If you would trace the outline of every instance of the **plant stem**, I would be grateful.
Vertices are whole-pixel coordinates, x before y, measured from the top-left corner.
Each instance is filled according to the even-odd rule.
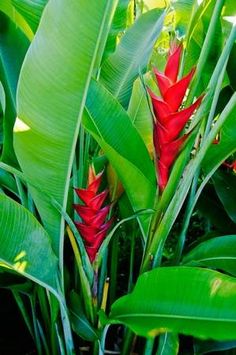
[[[213,13],[207,33],[204,41],[198,62],[196,72],[195,79],[187,99],[187,104],[191,103],[193,100],[198,88],[201,78],[201,73],[202,73],[210,52],[213,44],[214,42],[214,37],[216,29],[217,22],[219,21],[220,16],[225,0],[218,0],[215,5]]]
[[[200,167],[196,173],[194,177],[188,201],[183,220],[185,220],[178,240],[174,258],[172,264],[177,265],[180,261],[184,246],[186,238],[186,236],[189,226],[194,207],[196,203],[196,193],[198,184],[198,180],[200,173]],[[225,65],[220,75],[215,91],[210,111],[208,117],[206,126],[201,144],[201,146],[209,134],[214,117],[219,96],[226,68],[227,62]]]
[[[151,338],[149,339],[147,339],[146,342],[144,352],[143,354],[146,355],[152,355],[154,345],[155,339]]]
[[[118,249],[119,236],[118,232],[113,239],[112,241],[111,252],[110,274],[110,281],[109,300],[109,304],[111,305],[114,301],[116,298],[117,281],[118,263],[119,247]]]

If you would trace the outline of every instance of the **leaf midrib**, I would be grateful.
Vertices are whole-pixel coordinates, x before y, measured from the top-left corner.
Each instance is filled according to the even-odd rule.
[[[135,66],[136,60],[132,62],[131,61],[130,67],[129,65],[128,69],[123,77],[123,79],[120,83],[117,88],[113,93],[114,96],[117,97],[119,96],[121,91],[123,87],[123,85],[127,80],[128,76],[129,78],[130,73]],[[155,26],[154,26],[152,31],[149,36],[149,38],[145,43],[145,44],[148,43],[149,39],[152,37],[156,30],[156,26],[159,25],[159,20],[164,16],[164,12],[158,19]],[[133,58],[136,58],[136,55],[140,52],[140,48],[134,52]],[[141,51],[144,51],[146,47],[144,45],[142,46],[141,47]]]
[[[142,313],[134,313],[130,314],[120,315],[116,317],[114,317],[115,319],[126,318],[141,318],[141,317],[145,318],[149,317],[149,319],[152,318],[165,318],[172,319],[170,318],[178,319],[195,320],[215,322],[223,322],[236,323],[236,317],[235,319],[225,318],[213,318],[215,317],[208,318],[210,317],[197,316],[193,315],[191,316],[176,314],[171,315],[162,313],[164,314]]]

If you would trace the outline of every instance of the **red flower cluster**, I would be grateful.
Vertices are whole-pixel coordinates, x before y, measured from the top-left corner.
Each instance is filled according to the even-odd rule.
[[[230,163],[224,162],[223,165],[224,166],[230,169],[236,174],[236,160],[234,160],[234,161]]]
[[[74,204],[74,208],[81,218],[83,222],[75,222],[76,226],[84,241],[86,250],[88,255],[91,262],[93,262],[100,247],[112,223],[112,219],[106,221],[108,215],[110,210],[110,205],[102,206],[108,194],[108,189],[105,190],[99,193],[98,192],[102,179],[102,173],[95,175],[95,174],[91,167],[89,171],[88,187],[85,189],[74,189],[79,197],[84,203],[84,205]]]
[[[156,158],[156,165],[158,176],[158,183],[161,191],[163,191],[168,182],[170,170],[187,137],[186,135],[180,135],[190,117],[199,106],[204,96],[199,97],[192,105],[184,109],[180,109],[182,103],[188,87],[192,79],[195,72],[195,67],[186,76],[179,80],[177,80],[182,50],[182,45],[180,44],[179,46],[173,45],[170,51],[165,68],[164,73],[159,72],[155,67],[154,71],[161,96],[161,97],[156,96],[149,88],[149,92],[152,101],[153,109],[155,115],[154,122],[154,129],[153,136]]]

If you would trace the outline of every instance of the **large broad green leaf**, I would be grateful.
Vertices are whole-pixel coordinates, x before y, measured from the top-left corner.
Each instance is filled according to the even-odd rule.
[[[44,9],[48,1],[49,0],[11,0],[14,7],[23,17],[27,22],[30,26],[33,32],[35,33],[38,27],[41,16]]]
[[[15,149],[22,169],[31,187],[31,192],[46,229],[53,240],[53,247],[58,256],[60,234],[63,238],[64,222],[57,210],[52,207],[51,199],[56,200],[65,210],[67,200],[69,181],[79,127],[92,71],[101,43],[106,41],[106,34],[103,29],[107,27],[116,0],[108,2],[104,0],[98,2],[94,0],[88,2],[75,0],[50,0],[44,11],[37,33],[27,54],[26,59],[22,68],[17,97],[18,105],[18,119],[15,126]]]
[[[13,128],[16,116],[16,91],[19,74],[22,64],[24,58],[29,45],[29,41],[22,32],[7,16],[0,12],[0,81],[2,82],[6,96],[3,124],[3,150],[1,159],[11,165],[16,165],[16,159],[13,148]]]
[[[228,236],[217,237],[201,243],[186,255],[183,260],[183,264],[188,264],[200,266],[204,266],[212,268],[219,269],[236,276],[236,253],[235,249],[236,241],[236,235],[226,235]]]
[[[129,28],[121,40],[116,50],[104,63],[101,70],[101,81],[126,109],[127,109],[131,93],[133,83],[140,72],[144,71],[148,63],[154,44],[162,29],[165,13],[165,11],[154,9],[141,16],[134,24],[131,28]]]
[[[235,224],[236,222],[236,203],[235,205],[236,197],[236,177],[234,173],[230,172],[228,173],[224,171],[219,170],[214,174],[212,178],[216,192],[224,207],[229,216],[232,220]]]
[[[128,115],[118,102],[102,85],[92,80],[90,87],[89,93],[86,104],[87,112],[85,112],[83,119],[83,123],[87,131],[92,134],[99,144],[115,169],[124,186],[133,207],[135,211],[147,208],[152,208],[156,191],[155,174],[154,167],[144,143],[135,128],[132,124]]]
[[[138,281],[132,293],[119,299],[113,304],[109,318],[110,323],[120,323],[129,326],[133,331],[139,335],[149,337],[154,337],[159,334],[167,331],[171,331],[203,338],[210,338],[218,340],[231,340],[235,339],[236,324],[236,279],[212,270],[188,267],[171,267],[167,268],[158,268],[146,273],[139,277]]]
[[[53,292],[57,294],[58,278],[58,260],[52,250],[51,242],[49,236],[33,215],[20,205],[8,197],[0,193],[0,261],[8,267],[49,289]]]

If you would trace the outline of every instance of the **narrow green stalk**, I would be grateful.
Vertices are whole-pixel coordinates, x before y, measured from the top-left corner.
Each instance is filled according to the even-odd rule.
[[[100,342],[99,347],[99,355],[104,355],[105,349],[105,343],[108,330],[110,326],[111,325],[106,325],[103,330],[102,333]]]
[[[130,248],[130,261],[129,270],[128,287],[128,293],[131,292],[131,291],[133,287],[133,279],[134,267],[135,249],[135,244],[136,234],[134,230],[131,237]]]
[[[92,300],[92,294],[89,282],[84,270],[79,250],[74,236],[72,232],[68,226],[66,229],[69,237],[74,254],[78,269],[79,275],[80,273],[81,290],[83,294],[84,302],[86,310],[87,315],[93,324],[94,322],[94,314]]]
[[[58,351],[60,348],[60,355],[67,355],[66,352],[64,343],[57,324],[55,324],[56,333],[59,347]]]
[[[35,302],[32,297],[36,298],[34,297],[36,296],[31,296],[30,298],[30,302],[32,315],[33,323],[34,333],[34,337],[35,343],[37,350],[37,354],[39,355],[43,355],[42,347],[40,339],[40,336],[37,324],[37,317],[35,311],[36,313],[36,307]]]
[[[226,71],[227,61],[226,62],[224,66],[217,82],[216,88],[215,90],[213,99],[209,115],[208,117],[206,126],[202,141],[203,142],[205,141],[211,129],[212,123],[214,119],[215,115],[215,113],[219,97],[224,77]]]
[[[36,213],[36,211],[33,199],[28,189],[27,194],[28,205],[28,209],[34,216]]]
[[[27,208],[28,207],[28,203],[26,194],[24,190],[23,185],[21,181],[18,177],[19,176],[14,175],[15,179],[19,194],[21,203],[22,205],[23,206]]]
[[[22,297],[19,292],[18,292],[13,289],[12,292],[12,293],[20,311],[22,315],[26,325],[33,339],[34,339],[34,331],[32,326],[31,319],[27,310],[22,299]]]
[[[212,47],[214,44],[214,37],[217,23],[219,20],[222,9],[224,5],[225,0],[217,0],[214,9],[208,30],[204,41],[198,62],[196,72],[195,79],[191,88],[190,87],[190,92],[187,99],[187,104],[191,103],[193,100],[196,94],[201,78],[201,74],[203,71],[208,58]]]
[[[144,351],[143,355],[152,355],[153,351],[153,350],[155,339],[151,338],[149,339],[147,339],[146,342]]]
[[[195,196],[198,184],[198,180],[200,172],[199,168],[194,177],[190,193],[185,212],[183,219],[183,224],[181,232],[178,238],[177,244],[174,257],[172,261],[173,266],[174,265],[178,265],[180,261],[182,254],[186,238],[187,233],[189,226],[193,210],[192,205],[193,207],[193,201],[195,198]]]
[[[109,303],[110,305],[114,302],[116,298],[117,282],[118,263],[119,249],[119,237],[118,232],[113,239],[111,243],[112,243],[111,248],[111,253],[110,272],[110,279],[109,298]]]
[[[78,168],[79,166],[78,173],[78,185],[79,187],[83,187],[84,169],[84,148],[85,132],[83,127],[82,124],[80,128],[79,141],[79,161]]]
[[[45,289],[43,287],[39,286],[37,287],[36,287],[38,299],[40,307],[40,312],[41,310],[43,320],[44,320],[47,333],[49,334],[51,326],[50,325],[50,315],[49,311],[48,302]]]
[[[126,332],[125,332],[123,345],[121,355],[130,355],[132,352],[132,350],[136,337],[132,331],[130,329],[126,328]]]
[[[62,300],[60,303],[61,319],[63,328],[65,344],[67,352],[67,355],[75,355],[75,353],[73,339],[72,333],[71,326],[67,310],[66,305],[62,303]]]
[[[107,267],[108,251],[106,250],[104,254],[103,259],[101,265],[99,278],[98,293],[98,300],[99,304],[100,304],[102,300],[103,290],[104,284],[107,277]]]
[[[51,355],[51,353],[47,344],[47,341],[41,325],[39,321],[40,320],[37,320],[37,324],[40,336],[42,340],[42,342],[44,349],[45,352],[43,353],[46,355]]]
[[[85,139],[84,156],[84,181],[87,181],[87,174],[89,167],[89,151],[90,147],[91,137],[89,133],[85,133]]]
[[[194,177],[188,201],[183,220],[184,221],[181,232],[179,236],[175,253],[172,263],[175,265],[179,263],[180,261],[184,246],[188,229],[193,211],[193,205],[195,206],[194,202],[198,184],[198,180],[200,173],[200,167],[199,167]],[[217,104],[219,97],[227,63],[225,65],[218,80],[214,95],[213,100],[207,122],[202,141],[200,145],[201,146],[207,137],[210,131],[215,114]]]

